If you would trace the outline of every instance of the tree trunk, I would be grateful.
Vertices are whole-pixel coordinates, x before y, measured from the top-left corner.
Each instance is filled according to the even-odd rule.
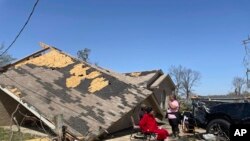
[[[189,97],[189,90],[187,90],[186,93],[186,98],[188,101]]]

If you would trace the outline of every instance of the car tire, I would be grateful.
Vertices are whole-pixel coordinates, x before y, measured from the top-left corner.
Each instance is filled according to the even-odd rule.
[[[226,138],[230,137],[229,136],[230,124],[227,120],[221,119],[215,119],[211,121],[210,120],[209,124],[208,124],[206,129],[207,133],[211,133],[216,135],[219,136]]]

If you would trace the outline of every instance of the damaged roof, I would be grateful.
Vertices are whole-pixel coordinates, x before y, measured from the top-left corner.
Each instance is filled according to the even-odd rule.
[[[160,70],[152,70],[150,71],[146,71],[136,72],[124,73],[124,75],[128,78],[126,78],[129,82],[139,85],[143,85],[147,86],[149,85],[156,80],[159,76],[163,74],[164,73]]]
[[[175,85],[169,74],[164,74],[162,70],[152,70],[150,71],[145,71],[137,72],[125,73],[123,74],[127,77],[126,79],[130,82],[132,83],[140,86],[144,86],[152,89],[158,87],[166,78],[171,85],[172,90],[173,89],[175,89]]]
[[[98,130],[101,128],[106,130],[113,124],[151,94],[153,93],[146,89],[138,87],[135,85],[130,83],[125,79],[114,73],[101,68],[90,65],[88,63],[80,61],[54,48],[46,48],[21,60],[20,60],[8,67],[8,70],[0,75],[0,86],[14,94],[30,107],[31,107],[38,112],[45,118],[55,124],[53,120],[56,115],[63,114],[64,123],[72,133],[78,136],[84,136],[90,133],[93,135],[98,136],[103,133]]]

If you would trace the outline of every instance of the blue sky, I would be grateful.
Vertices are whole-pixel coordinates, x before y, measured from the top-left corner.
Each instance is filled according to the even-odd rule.
[[[211,94],[225,94],[233,90],[232,83],[233,77],[238,76],[245,77],[245,69],[242,61],[245,54],[242,42],[250,33],[250,0],[150,0],[47,0],[40,0],[36,10],[29,24],[15,44],[9,51],[14,57],[21,58],[34,52],[40,49],[38,42],[42,41],[57,47],[66,52],[75,55],[78,50],[85,48],[91,48],[91,53],[90,58],[92,62],[98,62],[100,66],[120,72],[143,71],[143,70],[162,69],[166,74],[171,65],[181,65],[200,72],[202,76],[201,82],[195,89],[196,93],[204,95]],[[0,0],[0,42],[4,42],[5,46],[9,45],[26,20],[30,12],[35,0]]]

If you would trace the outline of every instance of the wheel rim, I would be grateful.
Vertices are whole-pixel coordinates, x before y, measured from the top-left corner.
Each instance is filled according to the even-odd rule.
[[[211,126],[208,132],[213,134],[217,136],[222,140],[230,140],[228,136],[229,134],[229,129],[228,129],[222,125],[217,123],[212,125]]]

